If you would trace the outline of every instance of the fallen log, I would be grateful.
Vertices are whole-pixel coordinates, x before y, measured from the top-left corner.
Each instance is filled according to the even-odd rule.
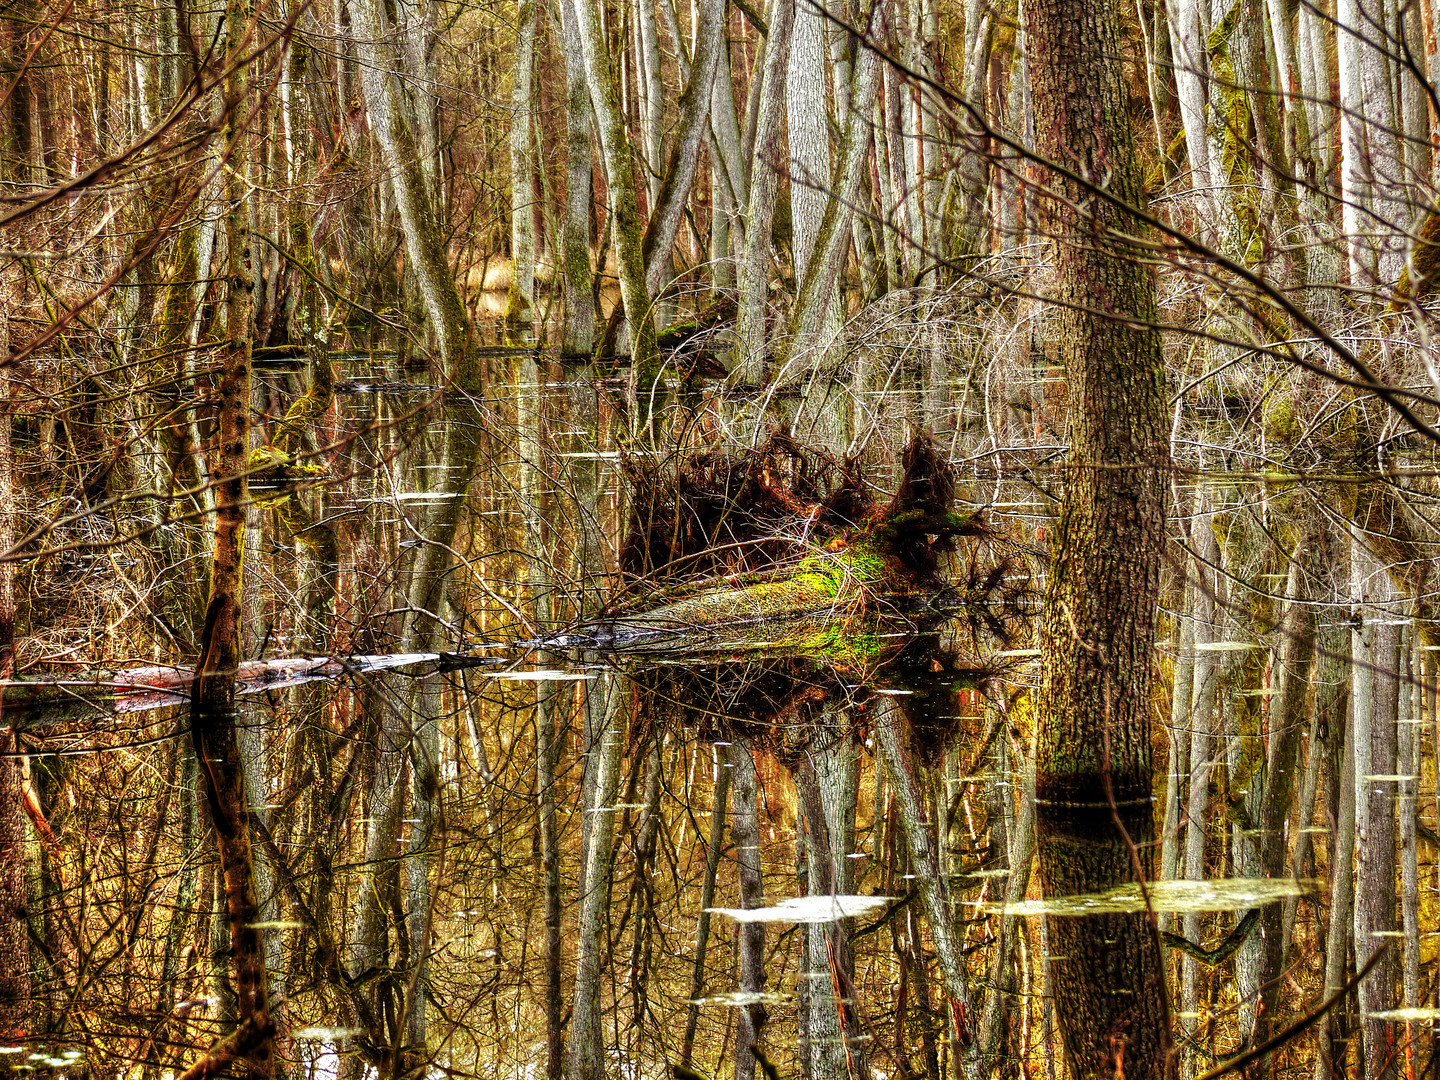
[[[51,676],[25,680],[0,680],[0,696],[6,712],[44,712],[52,717],[73,711],[129,714],[188,702],[195,669],[187,665],[151,665],[128,669],[95,671],[72,676]],[[445,654],[410,653],[329,657],[280,658],[242,662],[237,673],[237,693],[252,694],[353,674],[428,664],[444,666]],[[496,658],[476,658],[475,663],[500,663]],[[19,726],[26,727],[26,717],[20,716]]]

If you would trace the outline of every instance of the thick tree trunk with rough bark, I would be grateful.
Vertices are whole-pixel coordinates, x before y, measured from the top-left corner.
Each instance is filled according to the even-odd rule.
[[[1061,196],[1042,208],[1056,245],[1056,337],[1071,402],[1069,469],[1055,533],[1042,617],[1042,682],[1037,704],[1039,736],[1036,778],[1042,878],[1046,896],[1096,891],[1151,874],[1111,820],[1112,814],[1141,846],[1153,835],[1149,708],[1156,611],[1165,538],[1165,488],[1169,461],[1164,371],[1152,269],[1125,237],[1145,235],[1145,226],[1125,208],[1144,202],[1122,62],[1124,52],[1114,0],[1039,0],[1026,6],[1038,151],[1062,170],[1051,170],[1047,183]],[[1170,1041],[1159,939],[1142,915],[1051,921],[1068,971],[1054,982],[1062,1033],[1076,1076],[1162,1076]]]

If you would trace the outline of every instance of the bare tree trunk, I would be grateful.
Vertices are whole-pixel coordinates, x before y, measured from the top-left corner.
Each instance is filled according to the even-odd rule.
[[[801,2],[795,11],[785,84],[791,216],[795,279],[797,286],[804,280],[819,234],[832,183],[829,126],[825,102],[825,60],[824,37],[827,22],[824,12]]]
[[[564,1021],[561,973],[562,953],[562,918],[559,841],[556,813],[556,774],[559,745],[556,739],[554,712],[549,708],[542,709],[537,700],[537,760],[536,785],[539,808],[540,850],[544,879],[545,913],[545,1002],[547,1059],[546,1080],[562,1080],[564,1063],[563,1025]]]
[[[1176,617],[1171,702],[1168,730],[1169,738],[1169,763],[1161,844],[1161,880],[1173,880],[1180,876],[1180,839],[1186,823],[1180,807],[1189,803],[1183,799],[1190,770],[1190,745],[1192,740],[1195,656],[1194,606],[1197,589],[1188,579],[1180,589],[1181,608]],[[1174,915],[1167,915],[1164,920],[1167,926],[1174,922]]]
[[[777,164],[786,159],[781,156],[781,132],[786,96],[786,79],[796,0],[774,0],[765,46],[750,177],[750,199],[747,213],[745,243],[739,269],[736,351],[731,376],[742,385],[753,386],[762,382],[769,343],[768,324],[768,298],[771,275],[771,233],[778,187]]]
[[[1153,824],[1149,709],[1155,622],[1165,541],[1169,452],[1163,354],[1156,319],[1155,277],[1141,250],[1119,239],[1148,232],[1129,207],[1143,207],[1145,196],[1130,116],[1119,16],[1112,0],[1040,0],[1027,6],[1037,149],[1044,160],[1063,163],[1072,175],[1050,175],[1046,186],[1061,193],[1041,210],[1057,244],[1056,338],[1071,401],[1069,467],[1053,542],[1041,621],[1042,679],[1036,703],[1036,798],[1041,877],[1046,896],[1101,890],[1151,875]],[[1054,987],[1066,1053],[1077,1076],[1144,1078],[1166,1076],[1172,1045],[1159,936],[1143,914],[1050,920],[1059,950],[1070,959]],[[1116,203],[1095,197],[1088,179],[1104,174]],[[1104,314],[1092,307],[1097,288],[1106,294]],[[1114,1045],[1114,1032],[1124,1027],[1124,1049]]]
[[[1197,492],[1197,514],[1192,527],[1192,544],[1195,549],[1195,594],[1193,636],[1195,655],[1192,667],[1194,681],[1190,714],[1189,793],[1187,804],[1183,872],[1186,880],[1204,880],[1206,844],[1208,834],[1209,779],[1220,749],[1213,733],[1218,676],[1216,654],[1205,650],[1215,637],[1215,603],[1218,580],[1213,569],[1219,558],[1210,514],[1205,512],[1211,498],[1208,492]],[[1197,960],[1187,954],[1182,961],[1181,1008],[1185,1030],[1194,1031],[1198,1009],[1200,972]],[[1192,941],[1200,937],[1201,925],[1199,914],[1187,914],[1183,922],[1183,934]],[[1182,1076],[1194,1075],[1194,1055],[1186,1054],[1181,1064]]]
[[[1388,44],[1376,39],[1386,25],[1384,0],[1338,0],[1336,10],[1336,43],[1339,83],[1342,207],[1343,227],[1349,250],[1351,287],[1368,290],[1395,281],[1401,267],[1400,253],[1395,226],[1404,229],[1409,217],[1403,194],[1403,165],[1398,149]]]
[[[431,330],[435,335],[441,370],[467,390],[478,389],[479,378],[468,342],[468,325],[465,309],[447,260],[439,194],[426,180],[434,175],[434,165],[424,158],[413,131],[425,127],[410,114],[396,74],[404,67],[395,47],[396,30],[382,0],[346,0],[354,28],[361,83],[371,131],[378,144],[395,198],[409,269],[413,273]]]
[[[830,401],[834,366],[830,361],[831,346],[839,328],[838,283],[851,242],[851,219],[870,150],[872,134],[868,120],[874,105],[878,77],[876,56],[872,50],[863,49],[853,65],[854,84],[849,89],[849,104],[840,151],[840,168],[832,189],[826,193],[823,209],[803,272],[797,258],[797,296],[790,324],[790,339],[783,352],[785,366],[799,365],[811,370],[811,383],[802,400],[802,419],[796,426],[802,433],[814,426],[822,439],[843,456],[852,436],[847,396]]]
[[[1353,722],[1345,726],[1344,736],[1340,740],[1342,758],[1339,773],[1339,802],[1335,833],[1334,854],[1330,862],[1329,922],[1325,954],[1324,997],[1328,998],[1338,992],[1346,980],[1348,957],[1353,934],[1354,890],[1354,862],[1350,854],[1355,850],[1356,830],[1356,756],[1354,742],[1350,729],[1355,726]],[[1317,1037],[1318,1047],[1314,1073],[1315,1080],[1328,1080],[1345,1071],[1344,1054],[1336,1044],[1336,1018],[1333,1011],[1320,1018]]]
[[[624,306],[640,412],[636,419],[638,431],[652,430],[652,396],[659,373],[652,302],[646,283],[642,233],[634,183],[633,160],[614,81],[611,77],[607,47],[596,0],[574,0],[581,47],[607,181],[612,229],[617,255],[621,297]]]
[[[699,163],[699,152],[707,130],[718,62],[727,45],[724,34],[726,5],[720,0],[703,0],[699,5],[696,49],[688,80],[678,104],[679,115],[672,149],[652,200],[651,215],[643,240],[647,288],[652,297],[660,297],[670,282],[674,246],[693,189]],[[728,64],[723,67],[728,76]]]
[[[1420,723],[1418,665],[1411,662],[1419,655],[1414,649],[1416,631],[1413,623],[1403,632],[1398,673],[1400,679],[1397,724],[1399,791],[1398,803],[1401,880],[1400,905],[1404,937],[1401,1008],[1412,1009],[1420,1007],[1420,980],[1421,976],[1419,886],[1417,842],[1417,794],[1422,771],[1419,732]],[[1414,1021],[1407,1021],[1404,1042],[1407,1075],[1414,1075],[1418,1026]]]
[[[592,350],[596,318],[590,245],[590,215],[593,198],[592,161],[592,110],[585,73],[583,52],[574,0],[559,0],[566,84],[567,162],[566,191],[559,259],[557,265],[565,311],[561,348],[562,358],[588,358]]]
[[[31,991],[30,948],[28,940],[29,900],[26,873],[26,819],[18,741],[14,725],[7,723],[0,709],[0,1038],[12,1043],[31,1029]],[[15,465],[12,441],[12,381],[9,373],[0,373],[0,554],[8,556],[14,546],[15,492]],[[15,673],[14,643],[16,614],[15,561],[0,562],[0,679],[11,680]],[[9,316],[0,312],[0,351],[10,348]]]
[[[1281,640],[1279,655],[1279,692],[1272,700],[1269,747],[1264,775],[1265,787],[1257,821],[1261,830],[1258,857],[1259,876],[1277,878],[1285,874],[1286,822],[1294,797],[1302,725],[1306,706],[1315,646],[1314,609],[1301,594],[1305,568],[1314,563],[1309,547],[1317,541],[1308,537],[1292,555],[1286,591],[1287,600],[1277,629]],[[1259,941],[1258,981],[1261,993],[1252,1043],[1268,1040],[1277,1021],[1284,962],[1283,905],[1273,903],[1262,908]]]
[[[534,52],[537,18],[536,0],[523,0],[516,7],[516,29],[509,140],[511,197],[511,254],[512,272],[506,308],[506,325],[518,329],[532,323],[535,292],[535,217],[533,144],[531,138]]]
[[[685,1031],[681,1047],[681,1063],[688,1066],[691,1060],[699,1011],[698,999],[704,994],[706,959],[710,933],[710,910],[714,901],[715,883],[723,844],[726,813],[732,780],[742,766],[733,742],[718,762],[706,855],[706,861],[696,933],[694,964],[691,983],[690,1005],[687,1011]],[[748,1057],[743,1046],[737,1056],[737,1062]],[[741,925],[742,932],[749,923]]]
[[[979,1072],[988,1075],[1002,1044],[1005,1012],[1005,981],[1013,957],[1017,936],[1024,935],[1024,924],[1021,918],[1007,914],[1002,916],[999,943],[979,1028]],[[1024,900],[1029,887],[1035,844],[1034,776],[1033,761],[1022,765],[1024,776],[1020,809],[1007,855],[1009,876],[1003,901],[1007,907]]]

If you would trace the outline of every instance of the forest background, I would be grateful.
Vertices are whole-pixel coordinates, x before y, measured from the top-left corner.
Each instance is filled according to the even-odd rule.
[[[0,6],[0,658],[0,1067],[71,1075],[500,1075],[755,1076],[1196,1076],[1249,1049],[1264,1072],[1422,1076],[1433,1065],[1440,791],[1435,690],[1437,365],[1429,293],[1440,268],[1436,11],[1430,0],[984,0],[503,2],[26,0]],[[712,543],[705,572],[736,586],[821,549],[812,531],[851,488],[885,504],[919,432],[937,451],[971,528],[932,583],[983,606],[1003,576],[1031,606],[928,636],[898,657],[854,624],[782,655],[661,665],[599,657],[583,631],[618,609],[676,595],[677,566],[626,541],[657,519],[689,520],[704,475],[741,475],[786,510],[760,545]],[[1141,910],[1083,920],[1021,903],[1135,880],[1250,882],[1200,904],[1146,894]],[[894,898],[868,916],[768,931],[704,909],[850,892]],[[1265,904],[1257,879],[1301,882]]]

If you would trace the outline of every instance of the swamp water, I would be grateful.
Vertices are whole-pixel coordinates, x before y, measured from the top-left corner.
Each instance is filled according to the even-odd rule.
[[[1028,635],[1001,636],[941,603],[865,614],[812,612],[800,628],[766,623],[637,637],[597,636],[627,515],[617,408],[594,378],[555,368],[541,380],[533,353],[499,350],[488,358],[514,375],[488,399],[435,419],[431,387],[364,360],[342,366],[338,411],[315,435],[326,476],[298,485],[339,556],[331,566],[289,534],[258,483],[247,572],[255,586],[240,710],[241,750],[252,802],[257,889],[285,1068],[298,1077],[441,1074],[538,1078],[569,1062],[584,1039],[611,1075],[783,1077],[1063,1076],[1064,1009],[1092,1009],[1118,1039],[1153,1045],[1195,1077],[1253,1046],[1260,908],[1276,910],[1292,981],[1278,997],[1285,1018],[1302,1016],[1339,988],[1323,981],[1332,862],[1323,810],[1255,821],[1245,793],[1218,789],[1200,804],[1204,881],[1156,881],[1187,810],[1166,787],[1164,729],[1157,725],[1156,806],[1077,811],[1034,805],[1029,700],[1040,660]],[[114,675],[28,680],[10,710],[25,737],[36,807],[30,857],[32,980],[47,1036],[6,1050],[12,1067],[75,1075],[174,1075],[233,1023],[222,891],[185,724],[186,669],[117,651]],[[446,627],[444,650],[393,651],[432,532],[458,502],[461,521],[433,611]],[[1248,853],[1266,829],[1306,839],[1301,878],[1254,879]],[[1426,942],[1417,958],[1433,969],[1434,869],[1426,852],[1424,902],[1371,935]],[[1429,1052],[1433,1008],[1376,1010],[1400,1056]],[[185,523],[168,523],[166,578],[200,574],[202,549]],[[1313,1026],[1278,1048],[1263,1068],[1313,1075],[1317,1053]],[[984,498],[996,522],[1018,522],[1036,505],[997,474]],[[1365,775],[1414,810],[1416,780],[1433,781],[1428,764],[1411,772]],[[256,406],[275,415],[299,374],[274,366]],[[1341,1052],[1360,1021],[1352,995],[1325,1022]],[[482,446],[467,496],[453,433]],[[1041,896],[1041,861],[1068,891]],[[1227,653],[1214,642],[1194,645],[1189,659]],[[1409,722],[1434,724],[1433,699],[1412,714]],[[83,860],[79,879],[61,875],[62,858]]]

